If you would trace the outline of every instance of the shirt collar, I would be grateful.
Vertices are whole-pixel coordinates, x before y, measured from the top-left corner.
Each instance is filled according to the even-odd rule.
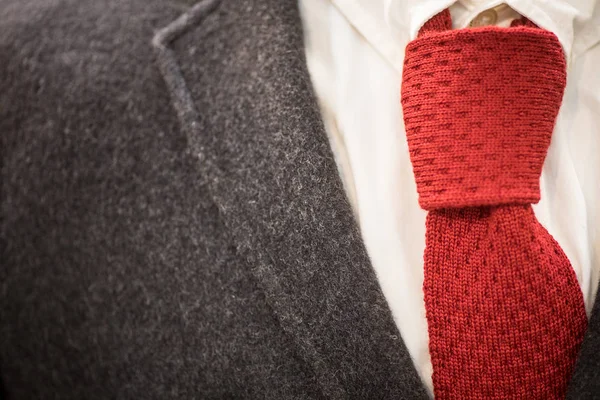
[[[507,4],[522,15],[528,18],[541,27],[555,33],[564,49],[568,60],[572,60],[600,41],[600,0],[421,0],[330,0],[350,22],[397,70],[401,72],[405,46],[408,41],[415,38],[419,30],[427,20],[444,9],[452,6],[456,3],[474,17],[480,12],[503,3]]]

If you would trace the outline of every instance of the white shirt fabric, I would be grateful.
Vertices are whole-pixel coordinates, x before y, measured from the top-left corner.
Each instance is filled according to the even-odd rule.
[[[425,245],[425,211],[420,209],[407,145],[400,101],[400,84],[405,47],[426,21],[441,10],[450,7],[454,28],[466,28],[480,12],[500,5],[501,1],[483,0],[299,0],[304,27],[307,61],[313,84],[322,109],[323,118],[345,187],[360,225],[364,241],[384,295],[421,378],[432,394],[431,366],[423,292],[423,253]],[[597,0],[504,0],[509,5],[498,8],[498,25],[506,26],[519,14],[527,17],[538,25],[555,33],[564,48],[568,63],[568,83],[541,179],[542,200],[534,208],[536,216],[560,244],[571,261],[583,293],[588,315],[591,311],[600,276],[600,6]]]

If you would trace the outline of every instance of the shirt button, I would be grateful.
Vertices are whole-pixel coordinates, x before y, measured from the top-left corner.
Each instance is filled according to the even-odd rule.
[[[479,27],[483,26],[494,25],[497,21],[498,17],[497,12],[493,9],[489,9],[484,11],[479,14],[473,19],[469,25],[471,27]]]

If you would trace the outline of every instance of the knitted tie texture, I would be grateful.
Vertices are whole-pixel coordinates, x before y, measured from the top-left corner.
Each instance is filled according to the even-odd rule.
[[[539,179],[566,83],[566,67],[562,49],[555,35],[526,22],[516,22],[512,28],[492,27],[452,30],[449,12],[444,11],[426,24],[417,38],[407,46],[401,93],[407,137],[421,207],[428,211],[424,260],[424,295],[429,334],[435,399],[559,399],[565,397],[566,390],[587,325],[583,299],[574,271],[559,245],[537,220],[530,205],[540,199]]]

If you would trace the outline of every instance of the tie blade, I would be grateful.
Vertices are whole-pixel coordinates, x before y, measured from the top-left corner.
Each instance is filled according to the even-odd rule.
[[[557,243],[535,218],[530,205],[504,206],[438,210],[431,211],[427,218],[427,242],[425,254],[424,292],[430,341],[435,399],[563,399],[587,325],[584,303],[575,274],[567,258]]]

